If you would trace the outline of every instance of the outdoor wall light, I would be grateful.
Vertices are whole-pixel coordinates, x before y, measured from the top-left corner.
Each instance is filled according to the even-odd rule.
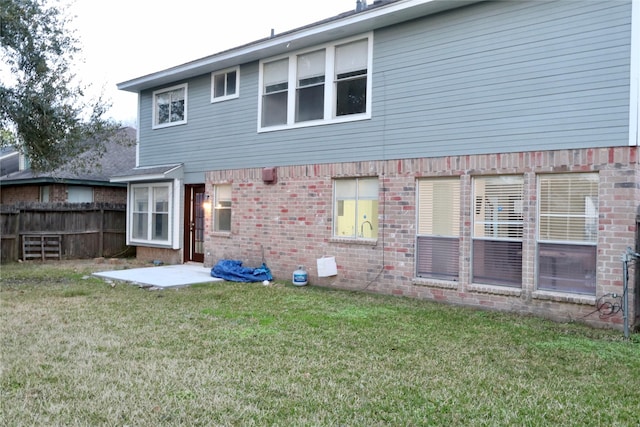
[[[205,209],[211,209],[212,203],[210,199],[210,195],[208,194],[206,194],[206,196],[202,204],[202,207]]]

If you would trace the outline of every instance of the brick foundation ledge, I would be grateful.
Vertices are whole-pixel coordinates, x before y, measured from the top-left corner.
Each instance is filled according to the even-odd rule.
[[[587,295],[579,295],[562,293],[558,292],[537,290],[531,293],[533,299],[546,300],[557,302],[561,302],[585,305],[595,306],[596,302],[596,297]]]
[[[467,291],[478,293],[499,295],[520,297],[522,293],[522,289],[518,288],[502,286],[493,285],[477,284],[472,284],[467,287]]]
[[[459,289],[460,285],[459,282],[446,281],[442,280],[419,278],[417,277],[412,279],[412,284],[418,286],[446,289]]]

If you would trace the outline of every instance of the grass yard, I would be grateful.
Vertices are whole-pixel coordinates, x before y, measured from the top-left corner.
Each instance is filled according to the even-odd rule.
[[[2,266],[0,296],[1,401],[0,424],[8,426],[247,426],[255,425],[302,426],[505,426],[636,426],[640,419],[640,338],[636,333],[628,343],[620,331],[598,330],[575,324],[559,324],[535,318],[473,310],[408,299],[305,287],[228,283],[200,285],[175,290],[149,291],[127,284],[110,285],[88,275],[89,269],[53,264],[24,264]]]

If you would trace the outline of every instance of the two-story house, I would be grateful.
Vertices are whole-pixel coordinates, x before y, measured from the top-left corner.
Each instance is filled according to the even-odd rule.
[[[457,304],[618,326],[623,314],[604,312],[619,303],[623,288],[621,257],[628,248],[637,248],[637,217],[640,206],[640,168],[638,164],[638,119],[640,59],[640,0],[554,1],[395,0],[377,2],[325,20],[118,84],[119,89],[139,93],[138,167],[111,180],[128,183],[128,244],[137,246],[138,257],[176,263],[199,260],[209,267],[222,258],[238,259],[257,267],[264,259],[276,278],[289,279],[299,264],[307,267],[311,284],[423,298]],[[318,278],[316,262],[321,257],[335,257],[338,275]],[[639,313],[639,291],[632,273],[629,280],[630,316],[634,321]]]

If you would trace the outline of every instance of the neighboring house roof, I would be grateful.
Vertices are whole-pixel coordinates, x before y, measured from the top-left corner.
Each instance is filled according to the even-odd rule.
[[[3,147],[0,151],[0,176],[15,172],[19,170],[19,153],[12,147]]]
[[[100,166],[90,171],[78,172],[64,166],[49,173],[36,174],[30,169],[14,172],[0,177],[0,186],[52,183],[80,184],[89,185],[114,186],[122,186],[122,183],[110,183],[110,177],[132,169],[135,165],[136,158],[135,147],[136,130],[130,127],[120,129],[115,137],[105,143],[105,153],[98,162]],[[122,143],[123,137],[131,143]]]
[[[478,2],[482,0],[378,0],[361,11],[352,10],[321,21],[285,32],[171,68],[117,84],[118,89],[133,92],[137,92],[215,71],[277,55],[290,51],[316,45],[343,38],[432,14]]]

